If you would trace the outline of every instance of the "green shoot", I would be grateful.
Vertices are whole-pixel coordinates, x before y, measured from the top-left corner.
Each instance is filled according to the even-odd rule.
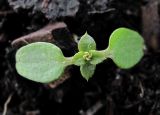
[[[63,73],[65,68],[70,65],[75,65],[80,66],[80,71],[83,77],[87,80],[93,76],[97,64],[101,63],[105,60],[109,58],[111,58],[116,65],[121,68],[125,69],[133,67],[133,66],[139,62],[143,55],[143,51],[144,43],[143,38],[136,32],[132,30],[125,28],[119,28],[114,31],[111,35],[109,41],[109,46],[104,50],[100,51],[96,50],[96,44],[94,40],[91,36],[86,33],[82,36],[78,44],[79,53],[78,51],[74,56],[70,57],[64,57],[64,56],[60,48],[59,48],[55,45],[50,43],[40,42],[32,43],[28,45],[24,46],[17,51],[16,56],[16,68],[18,73],[22,76],[26,78],[37,82],[46,83],[51,82],[60,78],[60,77]]]

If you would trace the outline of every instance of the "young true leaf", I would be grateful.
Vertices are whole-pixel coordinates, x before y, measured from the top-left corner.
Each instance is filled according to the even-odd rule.
[[[91,78],[93,76],[96,66],[97,65],[93,65],[88,63],[86,64],[81,66],[80,69],[82,75],[88,82],[89,78]]]
[[[17,53],[16,54],[16,68],[19,74],[26,78],[37,82],[46,83],[50,82],[54,80],[58,79],[63,72],[65,67],[66,67],[65,60],[65,59],[60,49],[56,46],[50,43],[38,42],[37,43],[33,43],[23,47],[19,49]]]
[[[87,31],[81,38],[78,44],[78,47],[79,51],[84,51],[95,50],[96,48],[96,44],[94,40],[91,36],[87,34]]]
[[[90,53],[92,54],[92,58],[90,62],[90,63],[94,65],[98,64],[102,62],[106,59],[105,54],[101,51],[91,50]]]
[[[74,64],[78,66],[84,65],[86,63],[84,57],[83,59],[84,53],[85,52],[80,52],[76,53],[73,57],[73,59],[72,59]]]
[[[140,59],[141,59],[143,55],[143,50],[144,44],[143,38],[136,32],[132,30],[125,28],[121,28],[117,29],[111,34],[109,42],[109,47],[110,48],[106,49],[112,53],[112,59],[119,67],[124,68],[129,68],[133,66],[137,63],[138,63]]]

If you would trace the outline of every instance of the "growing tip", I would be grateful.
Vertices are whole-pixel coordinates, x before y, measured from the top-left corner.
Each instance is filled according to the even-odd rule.
[[[88,34],[87,30],[84,35],[88,35]]]

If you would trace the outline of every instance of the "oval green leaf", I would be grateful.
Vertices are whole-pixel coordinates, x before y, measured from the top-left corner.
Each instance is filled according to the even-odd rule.
[[[144,43],[143,38],[135,31],[125,28],[120,28],[118,29],[117,29],[111,34],[109,42],[109,48],[108,48],[111,53],[112,53],[112,57],[111,57],[114,62],[120,67],[126,69],[124,68],[129,68],[133,66],[139,62],[143,55],[143,51]]]
[[[93,76],[96,66],[97,65],[93,65],[89,63],[85,63],[87,64],[81,66],[80,69],[82,75],[87,81]]]
[[[78,44],[78,47],[79,51],[84,51],[95,50],[96,48],[96,44],[94,40],[91,36],[87,34],[87,31],[81,38]]]
[[[62,51],[56,46],[50,43],[40,42],[35,42],[37,43],[32,43],[21,48],[17,51],[16,56],[16,68],[18,73],[22,76],[30,80],[43,83],[47,83],[58,79],[63,72],[65,68],[66,64],[65,63],[65,58],[63,55]]]

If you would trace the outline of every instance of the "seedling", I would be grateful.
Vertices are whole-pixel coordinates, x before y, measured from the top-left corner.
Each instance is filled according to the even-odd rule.
[[[133,67],[133,66],[139,62],[143,55],[143,51],[144,43],[143,38],[136,32],[132,30],[125,28],[119,28],[114,31],[111,35],[109,40],[109,44],[108,48],[105,49],[100,51],[96,50],[96,44],[94,40],[91,36],[86,33],[82,36],[78,44],[78,50],[80,51],[73,56],[71,57],[65,57],[62,52],[60,48],[59,48],[55,45],[50,43],[40,42],[32,43],[28,45],[24,46],[17,51],[16,56],[16,68],[19,74],[24,77],[31,80],[38,82],[45,83],[51,82],[60,78],[61,74],[63,73],[65,68],[70,65],[75,65],[80,66],[80,70],[83,77],[87,80],[92,77],[96,68],[96,65],[100,63],[109,58],[111,58],[116,65],[121,68],[125,69]]]

